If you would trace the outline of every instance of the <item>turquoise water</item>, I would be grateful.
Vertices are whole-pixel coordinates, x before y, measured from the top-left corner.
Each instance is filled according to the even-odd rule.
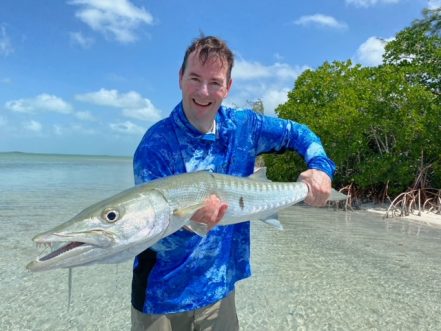
[[[282,212],[281,219],[286,231],[281,232],[256,222],[252,225],[252,262],[254,275],[237,286],[237,307],[242,330],[441,330],[441,230],[400,220],[385,221],[379,215],[360,211],[346,213],[326,208],[293,207]],[[90,204],[131,186],[133,182],[130,158],[42,155],[0,153],[0,330],[130,330],[130,298],[131,262],[114,265],[98,265],[74,269],[71,304],[68,310],[68,270],[58,270],[36,273],[28,272],[24,266],[39,253],[30,239],[35,235],[65,221]]]

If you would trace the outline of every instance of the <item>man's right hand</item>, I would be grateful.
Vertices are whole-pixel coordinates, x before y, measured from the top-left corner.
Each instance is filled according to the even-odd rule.
[[[325,172],[318,170],[312,169],[308,169],[300,174],[297,181],[303,181],[307,185],[309,190],[308,195],[305,200],[306,204],[317,207],[325,206],[326,202],[330,195],[332,188],[331,183],[331,179]]]
[[[215,227],[221,220],[224,216],[228,208],[228,205],[220,200],[216,195],[212,194],[204,201],[204,206],[199,209],[195,212],[191,218],[191,220],[197,222],[206,224],[209,230]]]

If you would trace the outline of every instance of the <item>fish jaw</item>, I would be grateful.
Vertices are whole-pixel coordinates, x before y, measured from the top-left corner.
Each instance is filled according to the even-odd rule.
[[[92,251],[105,250],[116,243],[117,237],[111,232],[99,229],[80,232],[48,232],[35,236],[33,240],[37,247],[42,246],[54,248],[51,253],[41,255],[27,265],[27,269],[31,271],[40,271],[64,267],[71,267],[87,263],[87,257],[90,256]]]
[[[26,267],[29,271],[35,272],[40,271],[44,271],[59,268],[68,267],[72,267],[77,266],[83,264],[79,262],[75,263],[70,261],[73,259],[80,262],[81,256],[89,252],[93,249],[92,245],[85,244],[77,242],[73,242],[63,246],[66,250],[58,255],[54,256],[51,256],[52,252],[44,257],[38,257],[33,261],[29,263]],[[47,257],[49,260],[44,259]],[[60,252],[59,250],[56,251]]]
[[[80,232],[47,232],[36,236],[32,239],[37,246],[40,245],[50,244],[57,242],[82,242],[82,243],[100,247],[108,247],[115,241],[116,235],[109,231],[101,229],[93,229],[88,231]]]

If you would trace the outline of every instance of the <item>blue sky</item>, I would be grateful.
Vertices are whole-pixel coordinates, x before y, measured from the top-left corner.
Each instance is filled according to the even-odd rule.
[[[0,4],[0,151],[82,154],[132,155],[145,130],[158,120],[167,116],[182,97],[178,85],[178,72],[184,52],[189,43],[202,32],[206,35],[217,35],[227,41],[235,54],[236,62],[233,72],[233,87],[226,104],[246,107],[247,101],[262,99],[267,114],[274,114],[274,108],[287,100],[287,92],[293,88],[296,77],[307,68],[318,68],[324,61],[349,60],[368,66],[379,65],[385,44],[378,39],[388,40],[414,20],[422,17],[422,8],[440,6],[441,0],[281,0],[263,1],[140,0],[2,0]]]

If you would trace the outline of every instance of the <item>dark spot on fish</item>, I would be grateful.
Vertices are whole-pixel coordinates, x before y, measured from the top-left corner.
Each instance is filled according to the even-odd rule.
[[[242,210],[244,209],[244,198],[241,196],[239,199],[239,205]]]

